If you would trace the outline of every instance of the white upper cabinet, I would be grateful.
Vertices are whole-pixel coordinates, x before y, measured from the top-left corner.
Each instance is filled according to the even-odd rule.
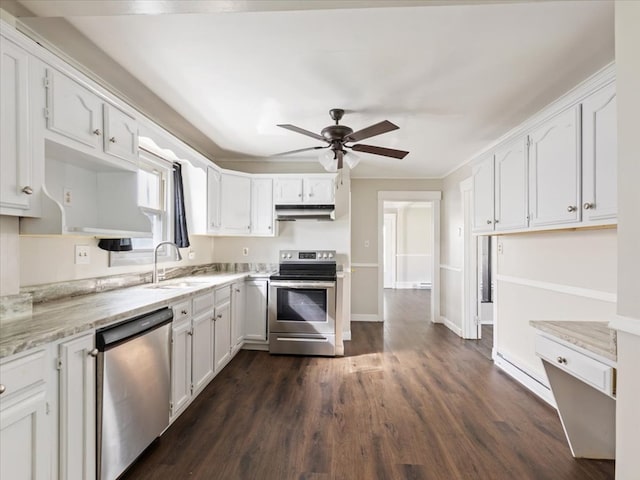
[[[580,195],[580,106],[574,106],[555,116],[534,130],[530,135],[529,170],[529,186],[530,226],[536,226],[577,223],[581,220]]]
[[[31,138],[29,100],[29,68],[30,58],[26,51],[2,36],[0,44],[0,62],[2,66],[0,71],[0,168],[2,173],[0,177],[0,214],[15,215],[35,215],[35,212],[30,212],[34,196],[39,196],[41,185],[34,183],[34,167],[31,148],[32,144]]]
[[[207,227],[206,231],[209,233],[217,233],[221,227],[221,207],[220,203],[221,195],[221,173],[217,170],[208,166],[206,175],[207,185],[206,193],[207,203]],[[198,205],[194,205],[193,208],[198,209]]]
[[[138,126],[136,120],[115,107],[108,104],[103,104],[104,120],[104,150],[108,154],[121,159],[135,163],[138,158]]]
[[[528,224],[527,217],[528,213],[527,162],[527,143],[526,138],[519,138],[495,151],[495,231],[503,231],[526,228]]]
[[[274,202],[276,205],[283,204],[335,204],[335,175],[331,174],[314,174],[316,175],[292,176],[281,176],[276,178],[274,182]]]
[[[253,178],[251,181],[251,231],[252,235],[273,236],[275,233],[273,199],[273,180],[270,178]]]
[[[61,137],[52,137],[71,148],[77,148],[81,145],[80,150],[100,157],[113,158],[136,164],[138,157],[138,127],[135,119],[107,102],[93,92],[66,75],[52,68],[47,68],[44,82],[47,91],[45,115],[47,129]]]
[[[303,202],[303,177],[291,177],[287,178],[281,177],[275,180],[274,191],[274,204],[298,204]]]
[[[333,176],[328,177],[303,177],[303,185],[304,203],[311,204],[333,204],[335,200],[335,180]]]
[[[494,231],[494,157],[491,155],[475,165],[472,172],[474,209],[473,224],[473,231],[479,233]]]
[[[582,139],[583,170],[582,175],[582,213],[584,221],[598,221],[616,219],[617,212],[617,113],[615,84],[610,84],[588,97],[582,104],[582,116],[583,120]]]
[[[220,207],[221,217],[221,230],[226,234],[241,234],[245,235],[251,233],[251,180],[250,176],[239,174],[234,174],[225,172],[222,174],[221,185]]]

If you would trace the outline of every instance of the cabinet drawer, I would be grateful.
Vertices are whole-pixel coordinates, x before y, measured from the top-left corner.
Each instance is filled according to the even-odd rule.
[[[46,374],[46,350],[41,350],[28,355],[24,356],[8,362],[4,364],[0,367],[0,383],[6,388],[2,396],[4,398],[26,388],[44,381]]]
[[[173,318],[174,323],[178,323],[183,320],[187,319],[191,317],[191,301],[186,301],[177,304],[172,307],[173,308],[174,320]]]
[[[213,291],[205,294],[199,295],[193,298],[193,315],[208,311],[213,311],[214,303],[214,298]]]
[[[215,290],[215,305],[219,305],[230,299],[231,291],[231,287],[229,286],[224,286],[226,287],[222,287]]]
[[[614,368],[587,356],[581,353],[544,336],[538,335],[536,339],[536,352],[539,356],[553,365],[565,371],[606,394],[611,395],[614,393]]]

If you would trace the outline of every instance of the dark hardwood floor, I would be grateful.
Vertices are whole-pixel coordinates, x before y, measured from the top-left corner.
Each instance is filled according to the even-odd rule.
[[[344,358],[272,356],[265,352],[241,351],[158,441],[153,444],[123,478],[127,479],[259,479],[269,480],[334,479],[355,480],[382,479],[578,480],[614,478],[614,462],[572,459],[557,413],[499,370],[474,347],[443,326],[429,322],[429,290],[400,291],[395,295],[386,296],[385,323],[352,323],[352,341],[347,343]]]

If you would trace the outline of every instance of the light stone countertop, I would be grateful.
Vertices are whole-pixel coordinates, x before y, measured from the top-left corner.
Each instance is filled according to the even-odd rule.
[[[5,357],[73,335],[111,324],[173,304],[202,292],[222,286],[247,277],[262,278],[269,275],[245,272],[241,273],[217,273],[177,278],[160,283],[166,285],[194,282],[191,285],[179,288],[154,288],[147,284],[100,293],[72,297],[34,305],[32,316],[6,322],[0,325],[0,359]]]
[[[530,325],[534,328],[608,359],[617,361],[617,338],[616,331],[608,327],[609,322],[591,321],[530,321]]]

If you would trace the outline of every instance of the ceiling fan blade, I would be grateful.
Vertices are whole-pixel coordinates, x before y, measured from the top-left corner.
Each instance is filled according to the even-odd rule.
[[[402,159],[410,153],[407,151],[398,150],[375,146],[361,144],[357,144],[350,147],[355,151],[390,157]]]
[[[326,139],[320,135],[290,124],[279,124],[276,126],[290,130],[294,132],[302,134],[313,138],[318,140],[325,141],[326,141]]]
[[[270,157],[275,157],[284,155],[288,155],[308,151],[323,149],[329,148],[329,145],[325,146],[318,146],[305,148],[294,150],[282,152],[270,155]]]
[[[345,137],[345,141],[352,142],[356,142],[368,138],[392,131],[398,129],[399,127],[387,120],[375,124],[355,132]]]

